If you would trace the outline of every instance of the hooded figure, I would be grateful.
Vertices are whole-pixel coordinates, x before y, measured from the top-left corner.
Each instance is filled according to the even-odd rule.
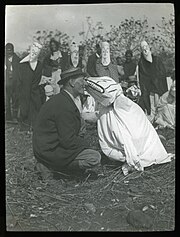
[[[25,58],[20,61],[19,70],[19,105],[20,107],[19,114],[21,125],[21,129],[29,131],[34,125],[35,120],[38,113],[43,102],[42,100],[40,88],[39,83],[41,79],[42,73],[42,64],[38,59],[39,54],[42,47],[38,42],[34,42],[31,46],[30,49],[30,53]]]
[[[79,47],[75,41],[71,41],[69,45],[69,52],[66,52],[66,61],[65,68],[68,69],[72,67],[77,68],[81,68],[80,63],[81,65],[79,54]]]
[[[87,90],[94,98],[97,101],[102,105],[99,108],[99,115],[97,125],[100,146],[104,154],[111,159],[123,162],[125,162],[123,168],[127,166],[140,171],[144,170],[144,168],[153,164],[159,164],[169,162],[171,161],[172,154],[169,155],[166,151],[157,134],[154,128],[148,120],[143,111],[138,105],[124,95],[121,86],[115,82],[112,78],[106,77],[100,77],[96,78],[90,77],[87,81]]]
[[[119,83],[120,75],[118,74],[118,70],[117,65],[113,64],[112,63],[110,57],[110,46],[108,42],[102,42],[101,45],[101,56],[98,60],[97,58],[96,69],[98,76],[108,76],[112,78],[118,83]]]
[[[92,116],[94,116],[95,108],[95,103],[93,98],[86,92],[86,95],[83,95],[77,96],[76,101],[77,105],[82,117],[86,120],[91,116],[90,114],[92,111]],[[67,68],[72,68],[70,67],[77,68],[81,68],[80,65],[81,64],[79,54],[79,47],[75,41],[72,41],[69,46],[70,48],[70,53],[68,56],[68,61],[66,67]]]
[[[35,70],[36,64],[37,66],[38,58],[38,57],[42,48],[42,45],[37,42],[35,42],[30,46],[30,50],[28,55],[20,61],[20,63],[29,62],[31,66],[32,70]]]
[[[93,77],[97,77],[98,75],[96,69],[96,65],[97,61],[100,57],[101,53],[101,48],[100,44],[97,43],[96,45],[96,49],[95,52],[88,57],[87,66],[87,72],[89,76]]]
[[[141,50],[142,52],[140,60],[138,64],[138,72],[139,78],[138,78],[142,94],[139,101],[139,104],[142,108],[147,114],[148,115],[148,119],[153,123],[156,109],[159,99],[160,96],[165,93],[168,89],[166,77],[166,73],[165,68],[159,57],[152,55],[150,48],[147,42],[142,40],[141,45]]]

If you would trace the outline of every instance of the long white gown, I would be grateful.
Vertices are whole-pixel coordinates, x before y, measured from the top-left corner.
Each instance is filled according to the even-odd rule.
[[[89,80],[94,82],[101,87],[100,89],[104,88],[104,92],[98,92],[98,86],[95,90],[92,86],[87,86],[87,91],[93,96],[96,101],[100,102],[101,106],[99,108],[99,117],[97,122],[97,126],[100,146],[104,154],[108,157],[115,160],[124,161],[130,166],[136,169],[136,170],[143,171],[145,166],[147,167],[153,164],[159,164],[163,163],[170,162],[173,155],[167,153],[156,131],[152,125],[147,118],[143,111],[138,105],[128,98],[124,96],[121,86],[112,79],[108,77],[90,77]]]

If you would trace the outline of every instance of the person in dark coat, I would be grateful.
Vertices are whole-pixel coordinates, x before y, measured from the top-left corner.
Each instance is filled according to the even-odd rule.
[[[82,45],[81,47],[77,45],[78,44],[74,41],[72,41],[69,45],[70,52],[66,52],[66,57],[65,68],[66,70],[70,68],[71,67],[73,67],[78,68],[76,67],[83,69],[84,66],[82,62],[82,56],[83,58],[82,51]]]
[[[18,93],[17,89],[18,83],[18,70],[20,58],[18,57],[14,51],[14,45],[11,43],[7,43],[5,47],[5,78],[6,98],[6,120],[12,120],[17,119],[18,107]]]
[[[86,68],[87,64],[85,57],[85,46],[81,45],[79,47],[79,67],[83,70],[81,71],[86,72]]]
[[[129,82],[129,78],[130,76],[134,76],[135,75],[136,67],[136,63],[132,60],[133,54],[131,50],[127,50],[125,54],[126,60],[123,65],[124,75],[122,76],[122,80],[124,80],[128,82]]]
[[[65,56],[65,52],[64,52],[59,49],[60,47],[60,43],[53,38],[52,38],[49,43],[49,46],[50,52],[45,58],[43,62],[44,65],[43,65],[45,69],[43,70],[47,71],[48,76],[49,74],[52,75],[52,72],[57,71],[55,70],[61,69],[63,72],[66,68],[66,60],[67,60]]]
[[[49,83],[53,88],[53,93],[56,94],[60,92],[60,88],[58,84],[58,82],[61,78],[61,74],[66,68],[67,70],[67,62],[68,58],[67,53],[60,50],[60,43],[53,38],[50,41],[49,45],[50,53],[44,58],[43,63],[43,76],[49,78]]]
[[[153,123],[155,117],[156,109],[159,99],[164,93],[168,91],[168,88],[166,76],[166,71],[164,66],[161,60],[158,56],[153,55],[150,50],[150,48],[146,41],[142,41],[141,44],[141,48],[142,52],[141,57],[138,64],[138,69],[139,81],[141,92],[141,96],[139,100],[139,104],[143,110],[147,113],[148,119]]]
[[[96,66],[96,70],[99,77],[107,76],[112,78],[113,79],[118,83],[120,82],[120,77],[117,64],[113,64],[111,61],[110,52],[110,44],[107,42],[102,42],[101,45],[101,57],[97,59]]]
[[[39,43],[35,42],[31,45],[30,54],[20,61],[19,70],[19,106],[20,106],[19,110],[20,130],[23,131],[31,132],[34,126],[35,121],[38,113],[43,103],[41,95],[41,90],[39,84],[42,74],[42,63],[38,60],[38,56],[42,47]]]
[[[98,58],[100,58],[101,54],[101,48],[99,44],[96,44],[96,52],[89,56],[88,59],[87,65],[87,69],[86,69],[88,74],[90,75],[88,76],[97,77],[98,75],[98,74],[96,70],[96,63]]]
[[[33,133],[33,149],[34,155],[38,162],[38,167],[45,167],[53,171],[67,172],[73,170],[79,171],[94,167],[100,163],[101,156],[99,152],[88,148],[90,147],[85,140],[80,136],[81,120],[80,113],[76,104],[76,97],[79,95],[84,94],[84,88],[85,84],[84,77],[84,73],[78,68],[70,68],[62,73],[62,78],[59,83],[63,85],[63,89],[59,94],[55,95],[43,105],[38,115],[35,127]],[[46,170],[45,168],[40,170]]]

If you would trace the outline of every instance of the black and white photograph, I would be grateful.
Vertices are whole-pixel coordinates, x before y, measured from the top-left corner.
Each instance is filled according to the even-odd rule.
[[[175,231],[175,181],[176,156],[175,152],[176,108],[175,32],[175,7],[173,3],[99,3],[79,4],[67,4],[5,5],[4,77],[5,159],[5,228],[7,232],[142,232]]]

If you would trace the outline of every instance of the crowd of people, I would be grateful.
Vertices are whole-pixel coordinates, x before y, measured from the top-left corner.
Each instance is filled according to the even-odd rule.
[[[7,43],[5,47],[5,75],[6,101],[5,118],[7,122],[19,122],[19,132],[26,132],[32,135],[33,152],[37,161],[36,168],[43,173],[51,175],[54,171],[66,173],[74,171],[83,172],[101,164],[101,153],[89,147],[83,136],[84,132],[85,121],[97,123],[99,142],[102,152],[109,158],[123,163],[122,169],[125,176],[131,170],[137,170],[142,171],[145,167],[155,164],[170,162],[174,154],[167,153],[155,129],[168,127],[175,130],[175,69],[172,73],[172,85],[168,87],[166,71],[160,58],[152,54],[150,47],[146,41],[140,42],[141,55],[138,63],[134,63],[132,50],[127,50],[125,54],[125,62],[120,65],[118,56],[116,64],[111,62],[111,51],[109,42],[105,41],[97,43],[93,54],[88,57],[87,64],[83,58],[83,48],[73,40],[69,46],[69,52],[60,51],[60,44],[55,39],[51,39],[49,46],[50,51],[41,62],[38,58],[43,46],[37,42],[32,43],[28,56],[21,59],[15,53],[13,44]]]

